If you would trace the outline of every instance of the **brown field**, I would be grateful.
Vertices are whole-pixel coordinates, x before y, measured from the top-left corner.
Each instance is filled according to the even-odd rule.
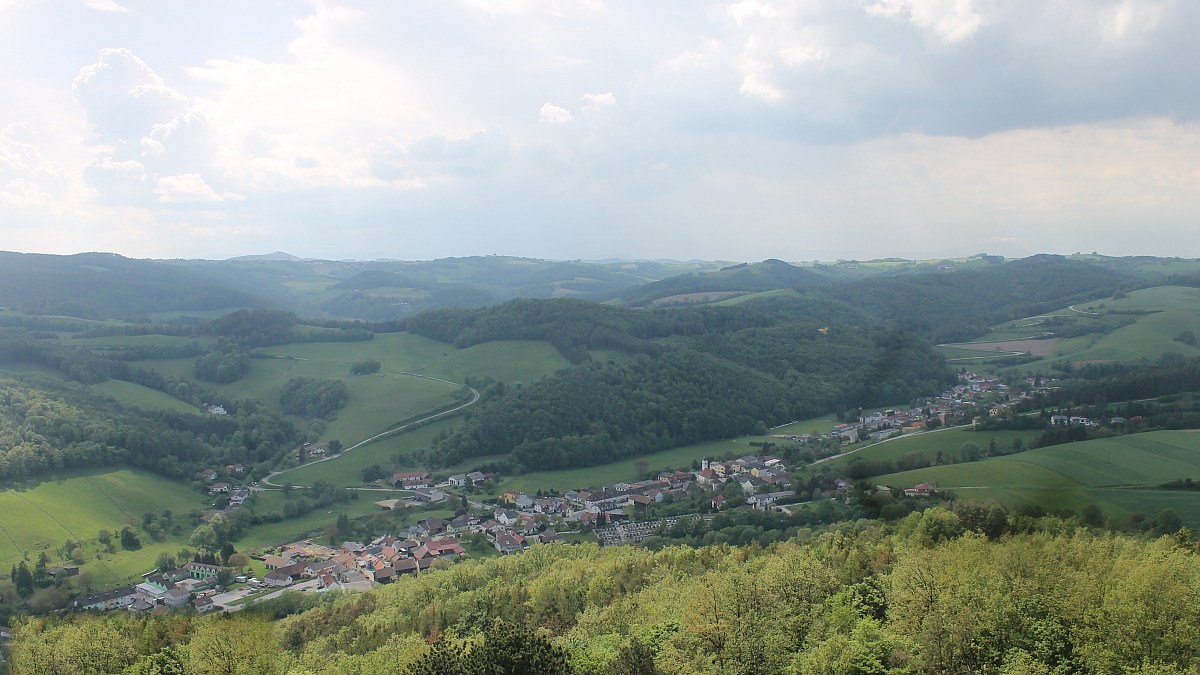
[[[681,294],[660,298],[653,301],[652,304],[659,305],[678,303],[691,303],[714,302],[728,298],[744,294],[744,291],[714,291],[712,292],[702,292]]]
[[[963,343],[947,344],[942,346],[952,348],[979,351],[994,351],[1028,353],[1034,356],[1044,357],[1050,355],[1054,346],[1060,338],[1050,338],[1048,339],[1034,339],[987,342]]]

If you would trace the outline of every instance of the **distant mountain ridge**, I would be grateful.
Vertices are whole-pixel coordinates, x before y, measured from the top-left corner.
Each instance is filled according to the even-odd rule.
[[[720,302],[780,302],[790,293],[802,295],[810,305],[836,302],[848,310],[897,315],[896,321],[928,335],[957,339],[1017,306],[1040,306],[1037,302],[985,301],[991,312],[984,318],[972,310],[1005,287],[1021,288],[1024,300],[1084,300],[1104,289],[1159,283],[1200,285],[1200,261],[1141,257],[1043,256],[1007,261],[998,256],[978,255],[965,258],[918,261],[895,259],[794,264],[776,258],[743,263],[652,260],[599,262],[548,260],[507,256],[473,256],[425,261],[336,261],[305,259],[280,251],[225,260],[137,260],[110,253],[85,253],[67,256],[0,252],[0,307],[36,314],[59,314],[94,319],[144,320],[178,312],[214,313],[246,308],[281,308],[312,318],[389,321],[444,307],[480,307],[520,298],[573,298],[633,307],[693,305]],[[930,326],[947,320],[946,306],[954,308],[944,332],[930,330]],[[976,298],[964,298],[965,287],[975,288]]]

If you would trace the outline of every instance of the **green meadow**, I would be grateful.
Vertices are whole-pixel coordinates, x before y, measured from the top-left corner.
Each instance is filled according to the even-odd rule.
[[[23,558],[35,561],[39,552],[46,551],[54,565],[62,562],[56,550],[69,538],[84,541],[85,561],[82,569],[92,573],[98,583],[115,582],[135,577],[151,568],[156,557],[162,551],[175,552],[185,545],[192,528],[188,513],[210,505],[205,496],[190,490],[178,483],[138,469],[76,471],[48,480],[28,489],[6,489],[0,493],[0,568],[5,570]],[[165,508],[173,511],[174,522],[183,524],[181,536],[155,543],[140,529],[142,514],[146,512],[161,513]],[[137,551],[123,551],[118,546],[116,554],[101,553],[96,538],[102,528],[115,534],[126,524],[134,525],[144,545]]]
[[[428,449],[438,433],[451,430],[461,423],[459,419],[451,418],[434,422],[411,431],[400,433],[352,450],[332,459],[291,469],[274,478],[273,482],[281,485],[288,482],[298,485],[310,485],[320,479],[339,486],[362,486],[362,468],[378,463],[381,467],[416,468],[417,464],[408,458],[414,450]],[[392,458],[398,455],[402,458],[400,464],[396,465]]]
[[[955,427],[904,435],[880,442],[863,445],[850,446],[845,453],[815,465],[814,469],[826,466],[840,469],[852,461],[859,460],[868,461],[885,460],[894,461],[910,453],[933,462],[941,451],[946,458],[956,457],[964,444],[975,443],[985,452],[993,441],[999,449],[1006,450],[1017,440],[1027,443],[1041,435],[1042,430],[1006,431],[976,431],[968,427]]]
[[[129,382],[118,380],[108,380],[101,383],[89,385],[91,389],[104,393],[116,399],[123,404],[135,406],[148,410],[159,410],[186,413],[200,413],[198,408],[160,391]]]
[[[1018,367],[1021,372],[1044,371],[1047,363],[1110,361],[1125,362],[1141,360],[1154,360],[1169,352],[1189,357],[1200,356],[1200,348],[1176,340],[1185,330],[1200,335],[1200,289],[1180,286],[1162,286],[1134,291],[1119,299],[1108,298],[1061,309],[1036,317],[1029,317],[996,325],[990,333],[972,341],[977,342],[1012,340],[1055,331],[1055,326],[1046,326],[1043,321],[1050,317],[1064,317],[1084,326],[1100,327],[1122,321],[1132,320],[1132,324],[1104,332],[1097,332],[1061,339],[1055,345],[1050,356]],[[949,359],[959,359],[988,356],[988,349],[977,351],[941,347],[940,352]]]
[[[1200,495],[1193,492],[1158,490],[1156,486],[1168,481],[1185,478],[1200,479],[1200,433],[1192,431],[1160,431],[1054,446],[971,463],[937,466],[870,478],[873,483],[905,488],[924,482],[944,490],[953,491],[963,498],[1000,501],[1011,506],[1037,505],[1050,510],[1067,508],[1077,512],[1090,503],[1098,504],[1108,516],[1124,517],[1138,511],[1152,516],[1167,508],[1175,510],[1189,527],[1200,527]]]

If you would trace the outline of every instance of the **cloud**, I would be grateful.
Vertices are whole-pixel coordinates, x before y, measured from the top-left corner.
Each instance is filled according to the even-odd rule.
[[[108,143],[135,144],[155,124],[169,120],[187,108],[187,98],[177,90],[166,85],[163,79],[144,61],[127,48],[106,48],[101,50],[97,61],[81,69],[72,84],[75,95],[86,111],[88,120],[100,141]]]
[[[554,124],[563,124],[572,121],[574,118],[571,112],[566,109],[547,102],[543,104],[539,110],[538,118],[539,122]]]
[[[99,11],[119,13],[129,13],[129,9],[117,3],[113,0],[83,0],[85,5],[92,9]]]
[[[155,190],[159,201],[171,203],[190,202],[205,202],[240,201],[244,198],[238,194],[229,192],[219,195],[199,174],[182,174],[174,176],[165,176],[158,179]]]
[[[1118,43],[1130,38],[1143,35],[1154,29],[1160,22],[1167,3],[1144,0],[1120,0],[1101,10],[1099,16],[1100,32],[1106,43]]]
[[[896,19],[905,19],[924,31],[947,43],[959,43],[975,35],[988,20],[987,9],[981,0],[876,0],[871,4],[867,5],[865,9],[868,14]]]
[[[617,101],[613,91],[601,93],[583,93],[584,107],[581,109],[586,112],[596,112],[605,108],[616,105]]]

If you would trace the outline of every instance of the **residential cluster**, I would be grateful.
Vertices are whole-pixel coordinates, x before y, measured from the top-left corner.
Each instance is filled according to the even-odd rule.
[[[366,590],[377,584],[388,583],[405,574],[415,574],[428,569],[439,560],[451,560],[468,555],[455,535],[447,533],[445,520],[434,518],[421,521],[400,535],[388,534],[366,543],[347,541],[336,549],[316,544],[309,540],[284,545],[277,554],[263,556],[263,562],[269,571],[261,581],[266,586],[283,588],[304,580],[315,580],[315,590]]]
[[[148,575],[142,583],[110,590],[95,595],[77,598],[73,604],[74,609],[101,611],[121,609],[142,613],[159,612],[191,607],[201,612],[210,611],[216,607],[211,599],[218,589],[218,578],[224,567],[194,562],[190,562],[177,569]]]

